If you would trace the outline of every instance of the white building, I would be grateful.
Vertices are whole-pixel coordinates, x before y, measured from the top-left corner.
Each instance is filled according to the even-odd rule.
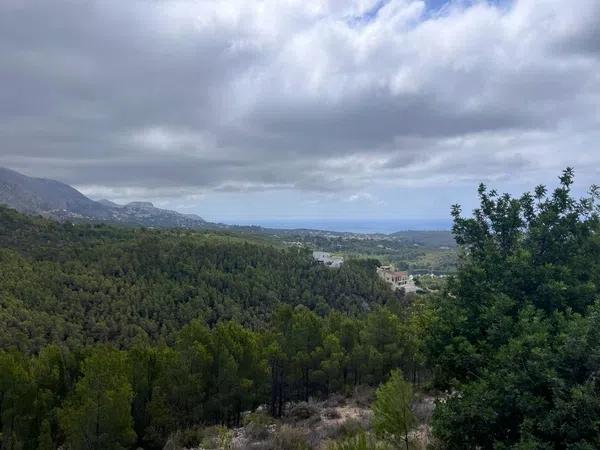
[[[340,256],[332,256],[330,253],[326,252],[317,251],[313,251],[313,258],[317,261],[329,267],[335,268],[339,268],[343,264],[344,258]]]

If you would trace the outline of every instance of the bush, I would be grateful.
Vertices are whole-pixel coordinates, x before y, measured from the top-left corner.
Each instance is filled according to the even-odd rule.
[[[329,396],[325,402],[325,406],[329,408],[342,406],[346,404],[346,399],[344,395],[334,393]]]
[[[289,415],[292,419],[299,420],[305,420],[319,414],[318,408],[316,406],[306,402],[301,402],[292,407],[290,411]]]
[[[268,439],[270,435],[269,429],[267,425],[260,423],[250,422],[244,427],[246,436],[250,439],[254,441],[263,441]]]
[[[198,427],[188,428],[189,429],[178,430],[174,433],[170,435],[165,445],[163,450],[178,450],[185,448],[195,447],[202,443],[206,436],[206,431],[202,428]]]
[[[272,436],[271,447],[272,450],[306,450],[310,449],[307,442],[307,431],[303,429],[287,425],[283,425],[276,434]]]
[[[232,443],[233,439],[233,432],[224,426],[212,426],[204,429],[204,438],[201,443],[200,447],[204,449],[227,450],[233,449]]]
[[[324,418],[329,419],[339,419],[341,416],[338,410],[334,408],[328,408],[324,410],[322,414]]]
[[[250,439],[256,441],[263,441],[268,439],[270,435],[269,428],[274,422],[273,418],[266,413],[261,411],[248,414],[244,419],[244,427],[246,436]]]
[[[218,426],[202,427],[198,426],[176,431],[169,438],[163,449],[164,450],[177,450],[201,447],[207,449],[214,449],[225,450],[231,448],[232,434],[226,427]]]
[[[375,397],[375,393],[373,388],[366,386],[356,386],[353,392],[353,400],[356,405],[362,407],[369,407],[373,402]]]
[[[342,423],[340,426],[340,434],[345,437],[352,437],[365,432],[366,424],[364,424],[359,420],[354,418],[350,418]]]
[[[392,447],[381,441],[379,441],[371,435],[362,432],[356,436],[349,438],[337,443],[333,443],[328,446],[326,450],[392,450]]]
[[[250,413],[246,414],[243,420],[243,425],[246,426],[252,423],[257,424],[268,426],[274,423],[274,418],[264,411],[257,411]]]

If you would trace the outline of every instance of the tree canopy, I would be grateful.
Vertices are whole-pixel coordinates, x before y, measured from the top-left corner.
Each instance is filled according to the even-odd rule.
[[[162,449],[171,433],[202,424],[239,425],[242,413],[265,403],[276,417],[289,402],[351,391],[355,385],[383,383],[391,369],[399,366],[417,378],[424,369],[423,348],[410,339],[418,307],[411,308],[375,275],[376,260],[350,261],[337,271],[320,265],[304,250],[276,248],[266,243],[231,234],[118,228],[101,225],[74,225],[27,217],[0,207],[0,421],[2,449],[49,449],[64,445],[71,449],[132,448]]]
[[[488,189],[482,184],[479,189],[480,205],[469,218],[463,218],[459,206],[453,207],[454,233],[463,251],[457,274],[449,283],[447,291],[437,299],[435,317],[427,343],[429,360],[434,369],[438,385],[451,389],[451,396],[435,409],[434,432],[448,448],[598,448],[600,444],[600,392],[597,377],[600,367],[597,355],[600,344],[598,331],[600,282],[600,246],[598,208],[599,189],[593,185],[587,198],[575,199],[572,192],[573,171],[567,168],[560,178],[560,185],[550,193],[544,185],[517,198]]]

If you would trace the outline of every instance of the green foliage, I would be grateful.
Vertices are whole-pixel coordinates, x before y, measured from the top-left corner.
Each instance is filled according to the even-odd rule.
[[[267,403],[273,416],[282,415],[285,404],[351,392],[360,384],[379,385],[396,366],[413,375],[424,371],[422,346],[414,335],[421,325],[422,306],[417,302],[408,309],[376,274],[374,260],[350,261],[339,270],[330,270],[314,262],[308,252],[295,249],[282,250],[232,234],[124,229],[100,225],[73,225],[26,217],[0,207],[0,423],[2,448],[30,450],[65,447],[70,449],[129,448],[163,449],[214,425],[239,426],[242,412]]]
[[[129,363],[125,354],[115,350],[101,348],[94,351],[83,362],[82,377],[75,386],[75,390],[60,412],[60,420],[62,427],[65,431],[69,448],[76,450],[124,449],[134,442],[136,436],[133,430],[133,422],[131,414],[131,404],[133,393],[129,380],[131,376]]]
[[[254,329],[265,327],[275,309],[283,304],[294,306],[302,305],[323,315],[334,309],[357,316],[374,306],[394,302],[398,298],[375,274],[373,261],[351,261],[339,270],[330,270],[315,262],[307,249],[278,249],[263,242],[227,233],[131,229],[99,225],[74,225],[27,217],[0,206],[0,349],[35,353],[51,343],[76,349],[97,343],[112,343],[125,349],[141,343],[158,342],[173,344],[179,330],[193,319],[199,319],[211,326],[221,321],[234,320]]]
[[[379,383],[388,378],[384,368],[396,364],[411,369],[415,350],[412,340],[406,338],[414,324],[413,312],[402,320],[385,307],[359,318],[337,313],[322,318],[304,307],[293,308],[285,306],[275,311],[273,323],[266,330],[252,331],[233,321],[219,323],[211,328],[196,319],[181,329],[172,347],[161,345],[136,345],[127,351],[105,346],[88,347],[81,353],[54,346],[47,346],[36,357],[0,352],[0,384],[4,444],[17,441],[26,449],[37,449],[39,440],[48,436],[46,423],[50,424],[52,438],[57,447],[66,441],[73,449],[105,447],[127,448],[134,443],[149,449],[160,449],[177,430],[190,430],[199,424],[239,425],[242,411],[255,409],[258,405],[269,403],[276,416],[280,413],[280,407],[288,402],[352,391],[361,382]],[[309,403],[295,408],[301,417],[314,414]]]
[[[266,440],[269,436],[269,425],[273,424],[273,418],[264,412],[260,411],[256,411],[248,414],[244,419],[244,424],[245,432],[247,436],[254,440]]]
[[[34,388],[26,360],[19,355],[0,353],[0,421],[2,437],[2,449],[18,449],[28,445],[35,444],[35,440],[30,442],[35,435],[33,411],[31,407],[34,401]]]
[[[376,393],[376,400],[373,406],[373,425],[376,432],[381,435],[391,437],[392,441],[398,445],[403,440],[407,450],[409,449],[409,440],[408,435],[410,431],[416,424],[416,418],[412,412],[411,407],[413,396],[412,386],[404,379],[401,370],[393,370],[389,379],[386,383],[379,387]]]
[[[342,442],[333,443],[327,447],[327,450],[391,450],[391,446],[385,442],[379,441],[373,436],[363,432],[355,436],[341,441]]]
[[[278,429],[276,433],[272,436],[270,448],[273,450],[309,450],[310,448],[307,442],[307,434],[306,430],[286,425],[284,425]]]
[[[50,424],[48,420],[43,420],[40,430],[40,434],[38,440],[39,441],[38,445],[37,450],[54,450],[54,445],[51,432]]]
[[[454,233],[464,252],[456,276],[450,279],[446,293],[438,297],[427,343],[429,358],[435,369],[437,384],[454,389],[454,394],[435,409],[433,422],[434,432],[447,448],[599,448],[600,425],[596,419],[600,413],[600,390],[595,376],[600,369],[598,329],[600,282],[600,251],[598,208],[598,188],[592,187],[589,197],[577,200],[571,194],[573,172],[568,168],[560,178],[560,186],[549,195],[542,185],[518,198],[498,194],[482,185],[479,190],[480,205],[471,218],[461,218],[460,207],[454,207]]]

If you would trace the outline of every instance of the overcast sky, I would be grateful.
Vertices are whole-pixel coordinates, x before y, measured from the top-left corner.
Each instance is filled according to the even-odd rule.
[[[563,167],[574,165],[580,187],[600,181],[600,0],[429,1],[413,0],[0,0],[0,165],[34,176],[57,179],[73,185],[91,197],[118,201],[149,200],[160,206],[197,213],[210,220],[245,223],[288,218],[430,219],[447,217],[451,202],[472,206],[477,183],[483,181],[515,193],[541,182],[553,183]]]

